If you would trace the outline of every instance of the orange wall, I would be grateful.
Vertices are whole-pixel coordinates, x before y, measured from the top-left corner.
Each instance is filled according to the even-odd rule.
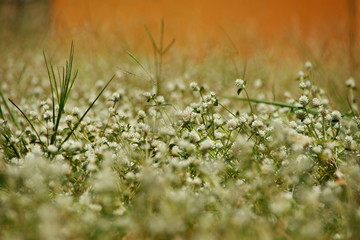
[[[106,32],[116,32],[129,39],[140,37],[144,37],[143,23],[149,24],[152,29],[157,29],[161,18],[165,18],[167,34],[176,38],[178,44],[182,45],[194,41],[202,43],[216,41],[220,38],[225,38],[221,28],[226,30],[234,39],[237,44],[244,40],[244,35],[253,36],[249,41],[257,37],[271,41],[290,33],[305,38],[317,38],[334,40],[348,38],[348,23],[349,15],[348,0],[52,0],[52,18],[55,29],[60,32],[77,29],[77,33],[88,31],[95,33]]]

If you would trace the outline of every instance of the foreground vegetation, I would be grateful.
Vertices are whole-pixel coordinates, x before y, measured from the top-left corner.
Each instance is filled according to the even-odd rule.
[[[360,120],[355,97],[356,88],[354,79],[348,79],[343,87],[348,93],[347,111],[334,109],[326,92],[314,84],[317,76],[311,63],[307,61],[302,71],[294,75],[293,84],[298,84],[299,91],[286,94],[283,102],[265,100],[268,94],[263,81],[248,79],[244,72],[232,80],[232,89],[226,92],[213,92],[212,85],[207,86],[186,75],[173,81],[161,77],[161,63],[156,65],[155,78],[135,56],[129,53],[130,59],[138,65],[135,71],[118,71],[115,76],[86,89],[86,85],[76,81],[77,73],[74,67],[74,48],[63,69],[56,70],[46,56],[44,67],[49,79],[45,81],[28,73],[34,87],[24,92],[25,97],[14,96],[6,83],[23,73],[3,74],[0,111],[0,239],[358,239],[360,235],[359,223],[360,219]],[[146,76],[156,88],[147,92],[142,87],[119,88],[129,76]],[[160,83],[164,96],[158,95]]]

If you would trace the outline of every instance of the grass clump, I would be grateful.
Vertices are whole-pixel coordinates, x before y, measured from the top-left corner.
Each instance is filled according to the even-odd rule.
[[[62,133],[61,139],[57,141],[57,136],[60,135],[59,130],[60,122],[65,111],[65,107],[71,91],[77,77],[78,71],[73,69],[74,50],[74,46],[72,42],[71,46],[69,58],[66,62],[65,67],[62,68],[62,73],[58,70],[58,77],[56,77],[53,66],[49,63],[44,52],[44,58],[50,84],[51,96],[51,111],[48,111],[48,105],[44,104],[46,110],[43,119],[47,129],[47,134],[41,137],[35,127],[35,121],[31,120],[11,99],[8,99],[19,111],[30,126],[35,134],[37,139],[32,138],[30,143],[38,143],[44,149],[48,149],[50,153],[55,149],[57,150],[61,148],[64,143],[69,139],[98,99],[113,79],[113,76],[107,83],[89,106],[83,115],[79,115],[76,121],[72,125],[65,129],[66,134]],[[21,137],[21,146],[17,146],[22,150],[18,150],[16,146],[12,145],[12,147],[17,157],[21,157],[20,152],[25,155],[28,151],[27,144]],[[2,92],[0,92],[2,100],[13,122],[17,128],[21,128],[19,125]],[[6,124],[3,132],[4,144],[10,143],[10,138],[7,134],[11,132],[9,127]],[[4,116],[3,112],[0,107],[1,117],[5,124],[7,122]]]

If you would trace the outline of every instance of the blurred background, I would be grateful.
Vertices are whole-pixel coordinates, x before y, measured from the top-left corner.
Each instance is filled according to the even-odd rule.
[[[358,14],[360,7],[356,0],[224,0],[184,0],[180,1],[170,0],[0,0],[1,28],[10,37],[22,33],[34,35],[42,32],[51,33],[54,38],[63,40],[74,39],[84,36],[91,34],[97,41],[100,37],[104,40],[116,36],[118,42],[141,46],[148,39],[144,39],[145,33],[143,25],[147,24],[152,29],[158,29],[161,18],[165,20],[167,36],[175,38],[179,47],[193,51],[194,48],[202,50],[218,46],[230,38],[239,50],[246,54],[252,54],[258,47],[295,44],[301,42],[308,44],[319,43],[322,47],[334,44],[342,48],[347,47],[353,52],[359,35],[357,29],[360,19]]]
[[[165,21],[165,43],[177,39],[171,51],[172,56],[184,56],[202,61],[209,57],[238,57],[242,65],[246,59],[255,59],[251,66],[259,70],[264,66],[281,62],[293,62],[298,67],[307,60],[311,60],[314,64],[332,66],[322,72],[325,85],[334,78],[333,73],[337,74],[336,78],[344,80],[351,75],[358,79],[359,54],[360,24],[360,5],[359,0],[195,0],[58,0],[0,0],[0,49],[3,55],[18,48],[18,55],[24,56],[29,50],[37,49],[46,50],[51,48],[51,52],[63,48],[68,49],[71,40],[74,40],[77,52],[90,54],[97,62],[101,53],[116,54],[115,59],[129,51],[137,54],[152,55],[151,45],[143,24],[147,25],[157,39],[159,35],[161,19]],[[284,71],[279,71],[279,76],[284,75]],[[274,76],[272,82],[279,81]],[[294,71],[293,65],[287,68]],[[16,54],[12,53],[12,58],[16,58]]]

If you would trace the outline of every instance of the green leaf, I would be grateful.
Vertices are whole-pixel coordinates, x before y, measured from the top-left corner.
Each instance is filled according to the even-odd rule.
[[[240,94],[243,89],[244,88],[239,88],[237,91],[237,95],[241,95]]]

